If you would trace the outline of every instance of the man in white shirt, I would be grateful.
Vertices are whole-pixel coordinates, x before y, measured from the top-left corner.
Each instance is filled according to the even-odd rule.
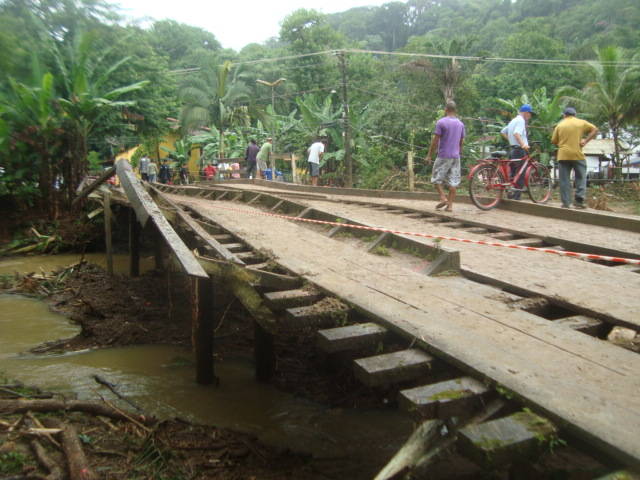
[[[308,149],[308,160],[309,172],[311,179],[312,186],[317,186],[319,173],[319,164],[324,152],[325,148],[324,143],[318,138]]]
[[[519,114],[510,121],[508,125],[501,130],[501,135],[510,143],[509,159],[518,159],[522,158],[528,154],[529,148],[526,126],[534,113],[530,104],[523,104],[519,110]],[[524,186],[524,173],[519,178],[516,185],[518,190],[509,193],[509,198],[516,200],[520,199],[522,190]],[[512,161],[510,164],[510,174],[512,179],[514,178],[521,166],[522,161]]]

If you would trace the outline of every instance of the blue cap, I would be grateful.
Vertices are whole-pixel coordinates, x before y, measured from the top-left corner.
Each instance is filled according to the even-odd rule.
[[[530,104],[524,104],[520,107],[519,112],[528,112],[532,114],[534,114],[534,112]]]

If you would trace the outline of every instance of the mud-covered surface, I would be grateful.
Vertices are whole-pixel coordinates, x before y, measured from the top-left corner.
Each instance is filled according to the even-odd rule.
[[[65,315],[81,326],[82,330],[78,336],[39,347],[35,351],[62,350],[66,351],[100,347],[158,343],[173,344],[187,344],[190,334],[189,325],[184,319],[178,317],[178,308],[172,304],[172,297],[176,296],[175,286],[167,285],[167,277],[157,272],[151,272],[136,279],[121,275],[108,276],[103,268],[93,265],[81,264],[64,280],[64,286],[46,299],[52,310]]]
[[[253,436],[213,426],[194,424],[177,419],[162,421],[148,421],[143,425],[135,420],[136,415],[129,413],[132,421],[111,419],[89,413],[51,411],[42,413],[26,414],[4,414],[0,416],[0,478],[44,478],[49,473],[34,453],[34,440],[40,444],[51,463],[60,469],[61,476],[48,478],[69,478],[69,456],[60,445],[62,441],[59,434],[46,435],[38,428],[53,418],[74,429],[86,461],[86,470],[74,478],[110,479],[194,479],[299,479],[358,478],[357,470],[352,466],[322,461],[315,461],[310,457],[267,446],[257,441]],[[0,396],[0,408],[4,411],[15,396],[2,392]],[[33,395],[33,389],[10,385],[20,395]]]

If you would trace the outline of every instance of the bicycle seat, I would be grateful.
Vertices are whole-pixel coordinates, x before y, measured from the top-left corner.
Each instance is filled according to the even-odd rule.
[[[504,151],[495,151],[490,153],[491,157],[496,158],[501,158],[506,156],[508,152]]]

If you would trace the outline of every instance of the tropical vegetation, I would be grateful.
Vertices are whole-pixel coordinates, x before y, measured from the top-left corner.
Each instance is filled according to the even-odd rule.
[[[447,100],[455,100],[467,128],[465,160],[472,161],[500,141],[498,131],[524,101],[533,105],[538,114],[531,123],[531,135],[550,151],[549,135],[565,106],[570,104],[616,142],[615,164],[620,165],[623,157],[620,139],[639,138],[640,80],[640,4],[635,0],[469,0],[389,2],[379,7],[361,7],[330,15],[307,9],[296,10],[283,19],[279,35],[260,44],[249,44],[238,52],[223,47],[212,32],[170,20],[157,21],[145,28],[127,21],[118,9],[103,0],[0,0],[0,186],[3,203],[17,209],[36,206],[53,217],[68,210],[78,184],[87,171],[110,161],[129,148],[142,144],[136,155],[169,155],[179,164],[187,163],[193,149],[201,151],[201,163],[242,156],[248,140],[275,136],[277,152],[304,156],[307,147],[318,135],[328,140],[324,172],[326,182],[344,184],[347,150],[353,158],[355,185],[378,189],[405,166],[408,152],[413,152],[418,173],[426,173],[421,160],[430,142],[433,126]],[[159,147],[168,135],[179,136],[173,147]]]

